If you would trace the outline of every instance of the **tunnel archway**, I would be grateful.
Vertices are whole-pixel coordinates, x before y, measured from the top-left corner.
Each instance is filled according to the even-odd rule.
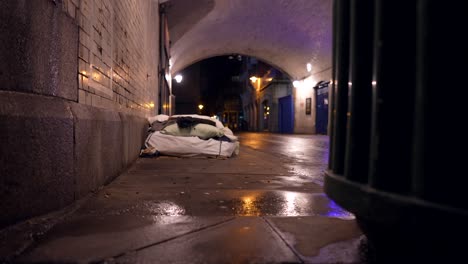
[[[262,59],[287,73],[293,79],[303,79],[309,76],[314,75],[327,76],[315,78],[330,80],[331,62],[331,22],[332,1],[322,0],[274,1],[218,0],[209,0],[199,1],[195,4],[188,0],[170,0],[163,3],[168,20],[169,30],[171,37],[171,72],[175,73],[192,64],[203,59],[228,53],[242,54]],[[306,67],[310,64],[311,68]]]
[[[270,61],[269,58],[260,57],[243,53],[235,52],[224,52],[222,53],[212,54],[198,58],[195,60],[186,62],[186,65],[185,65],[179,69],[180,68],[171,67],[172,76],[176,76],[178,73],[183,71],[193,65],[201,62],[207,60],[217,57],[227,57],[234,56],[233,60],[237,59],[237,56],[241,56],[243,58],[250,57],[248,58],[253,58],[263,63],[268,65],[272,68],[274,68],[286,75],[289,79],[294,80],[293,76],[288,72],[279,66]]]
[[[279,105],[279,98],[287,96],[292,99],[296,93],[289,75],[264,61],[257,58],[235,54],[229,54],[224,56],[218,56],[206,59],[193,64],[178,72],[177,75],[182,75],[184,80],[181,84],[174,79],[172,83],[176,114],[186,114],[197,113],[217,118],[234,131],[258,131],[281,132],[279,118],[282,114]],[[199,104],[204,105],[203,113],[196,111]]]

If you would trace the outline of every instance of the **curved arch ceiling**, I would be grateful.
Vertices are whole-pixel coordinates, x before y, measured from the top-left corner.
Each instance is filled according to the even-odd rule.
[[[170,37],[172,42],[171,51],[172,72],[173,74],[198,61],[215,56],[234,53],[256,57],[282,70],[294,79],[301,79],[313,74],[331,69],[332,27],[332,0],[186,0],[170,0],[166,2]],[[306,67],[307,62],[312,64],[312,71],[308,73]]]

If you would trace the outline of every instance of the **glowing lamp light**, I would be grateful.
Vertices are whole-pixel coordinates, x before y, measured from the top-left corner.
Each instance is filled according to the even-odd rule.
[[[311,72],[312,68],[312,67],[311,63],[308,63],[306,64],[307,72]]]
[[[250,76],[250,80],[253,82],[256,82],[258,78],[256,76],[252,76],[251,78]]]
[[[153,102],[152,102],[149,104],[150,108],[154,108],[154,106],[155,106]]]
[[[293,82],[293,86],[296,88],[298,88],[300,84],[300,82],[296,80],[294,81]]]
[[[201,111],[204,107],[202,104],[199,104],[198,107]]]
[[[181,83],[182,79],[183,79],[182,75],[179,74],[175,76],[174,79],[175,79],[177,83]]]

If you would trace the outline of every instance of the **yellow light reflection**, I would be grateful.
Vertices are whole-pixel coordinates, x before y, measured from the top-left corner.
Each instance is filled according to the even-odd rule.
[[[241,198],[242,202],[243,202],[242,207],[243,211],[243,215],[248,216],[256,216],[260,215],[260,210],[256,205],[255,200],[256,202],[256,197],[254,196],[246,196]]]
[[[93,73],[93,79],[97,81],[99,81],[100,77],[101,76],[97,73]]]

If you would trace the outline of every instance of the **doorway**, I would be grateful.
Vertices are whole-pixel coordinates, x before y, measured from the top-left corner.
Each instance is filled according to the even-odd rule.
[[[327,134],[328,122],[328,98],[329,82],[320,81],[314,88],[315,89],[316,101],[316,134],[322,134],[326,135]]]
[[[294,127],[294,112],[292,96],[288,95],[289,96],[282,97],[278,99],[279,101],[279,118],[278,116],[279,124],[279,132],[282,133],[293,133]]]

